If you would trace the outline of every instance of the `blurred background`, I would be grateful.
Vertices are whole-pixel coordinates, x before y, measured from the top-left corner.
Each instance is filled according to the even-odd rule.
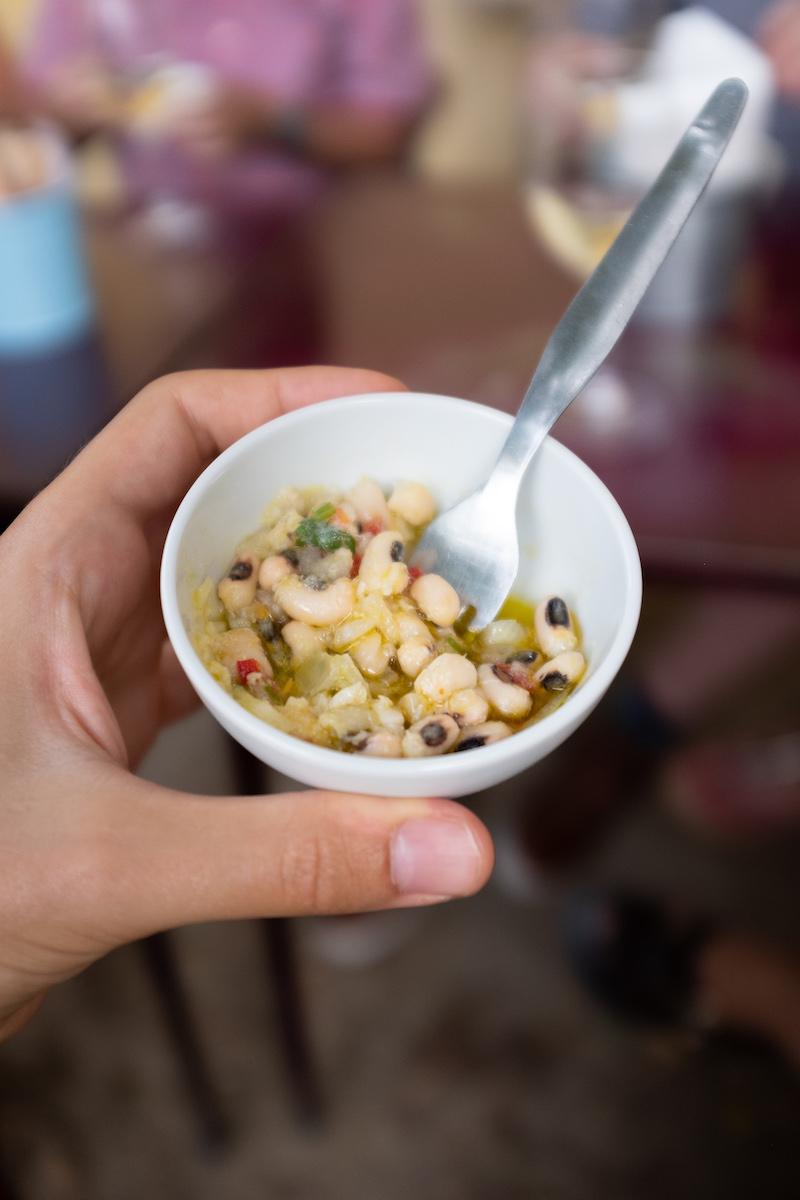
[[[498,868],[482,895],[425,912],[192,927],[122,949],[53,993],[30,1027],[0,1049],[0,1200],[231,1198],[505,1200],[780,1200],[800,1193],[800,291],[800,3],[738,0],[691,7],[643,0],[19,0],[0,0],[0,513],[4,525],[137,390],[167,370],[334,362],[392,372],[416,390],[458,395],[514,413],[551,331],[715,84],[732,73],[747,80],[751,100],[723,164],[613,354],[554,431],[604,478],[626,513],[640,546],[646,582],[642,624],[623,678],[573,742],[502,789],[468,798],[496,836]],[[164,734],[140,769],[149,779],[209,795],[295,786],[252,762],[201,712]]]

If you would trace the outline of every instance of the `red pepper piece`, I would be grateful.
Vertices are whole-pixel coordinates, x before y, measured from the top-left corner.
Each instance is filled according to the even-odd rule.
[[[246,659],[242,660],[238,660],[236,665],[241,684],[246,685],[248,675],[257,672],[262,674],[262,666],[254,659]]]
[[[383,531],[383,526],[381,521],[369,521],[362,524],[362,532],[376,535]]]
[[[356,555],[354,557],[350,572],[350,578],[355,579],[358,574],[362,560],[363,555]]]
[[[415,581],[423,575],[423,571],[418,567],[409,567],[408,571],[409,579],[413,582]]]

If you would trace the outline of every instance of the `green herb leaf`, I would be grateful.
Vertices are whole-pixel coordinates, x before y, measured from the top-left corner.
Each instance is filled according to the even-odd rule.
[[[297,527],[295,531],[295,543],[300,546],[313,545],[328,553],[332,552],[344,546],[353,551],[355,550],[355,540],[353,536],[322,521],[311,518],[304,518]]]
[[[455,632],[462,637],[470,634],[469,626],[476,613],[474,606],[467,606],[461,613],[453,625]],[[532,619],[527,623],[532,625]]]
[[[326,521],[335,513],[336,509],[335,505],[329,502],[320,506],[311,513],[311,517],[320,521]]]
[[[446,640],[451,647],[457,652],[461,654],[466,654],[466,649],[452,637],[448,636]]]

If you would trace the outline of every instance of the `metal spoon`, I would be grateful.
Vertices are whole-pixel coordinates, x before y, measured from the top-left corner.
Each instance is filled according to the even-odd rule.
[[[532,459],[553,424],[600,367],[621,334],[712,175],[737,124],[747,98],[747,87],[740,79],[722,81],[688,129],[653,185],[639,204],[594,272],[578,292],[549,340],[494,469],[482,487],[432,521],[411,559],[411,565],[441,575],[455,588],[465,607],[474,608],[469,627],[479,629],[492,620],[506,600],[518,571],[519,551],[516,523],[516,503],[520,484]]]

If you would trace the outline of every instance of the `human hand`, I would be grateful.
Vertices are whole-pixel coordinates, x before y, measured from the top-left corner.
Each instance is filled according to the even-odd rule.
[[[768,9],[757,31],[757,39],[771,60],[778,91],[788,97],[800,100],[800,0],[784,0]]]
[[[5,593],[0,706],[0,829],[0,1039],[26,1023],[51,985],[70,977],[117,945],[175,926],[209,920],[358,911],[425,904],[478,891],[492,870],[492,847],[486,828],[468,811],[451,801],[377,798],[316,791],[257,797],[204,797],[161,788],[130,774],[163,725],[187,713],[197,701],[166,640],[158,600],[158,567],[166,529],[183,494],[207,463],[238,437],[279,414],[339,395],[402,388],[402,384],[374,372],[317,367],[277,371],[207,371],[168,376],[145,389],[24,512],[0,540],[0,571]]]

